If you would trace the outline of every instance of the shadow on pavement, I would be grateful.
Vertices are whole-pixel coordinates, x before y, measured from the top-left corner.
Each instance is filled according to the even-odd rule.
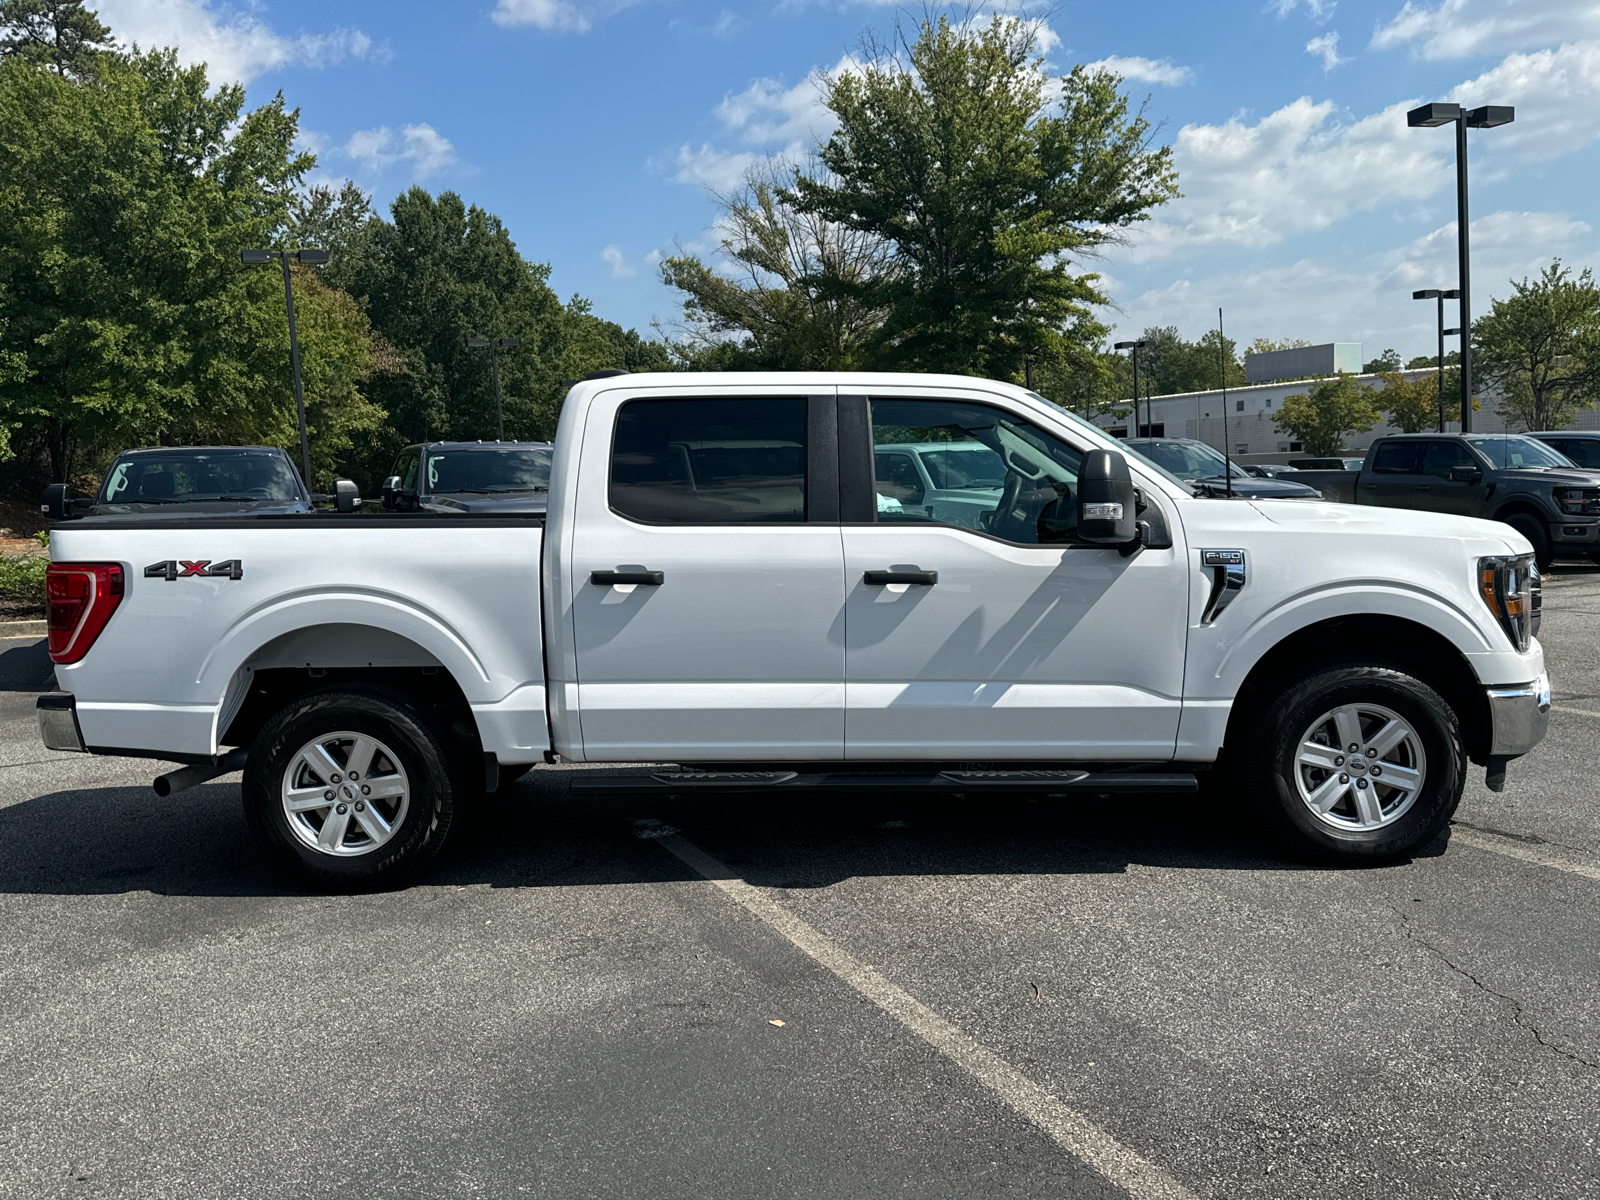
[[[49,657],[47,643],[44,638],[29,640],[7,638],[0,640],[0,692],[29,692],[52,691],[56,688],[54,666]]]
[[[1206,809],[1193,798],[1155,795],[1046,801],[860,796],[814,798],[784,797],[668,802],[631,796],[568,796],[566,771],[535,772],[506,796],[485,801],[469,818],[445,856],[415,884],[517,888],[632,884],[700,878],[665,850],[635,835],[634,821],[646,818],[667,822],[757,886],[817,889],[854,877],[904,875],[1115,874],[1132,864],[1199,870],[1306,870],[1308,865],[1278,856],[1258,842],[1240,820]],[[141,786],[52,793],[0,809],[0,893],[258,896],[303,894],[260,856],[244,824],[237,784],[208,784],[162,800]],[[1427,857],[1444,852],[1447,835],[1428,848]]]

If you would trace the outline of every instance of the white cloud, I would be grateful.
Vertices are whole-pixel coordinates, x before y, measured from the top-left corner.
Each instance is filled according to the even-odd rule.
[[[615,278],[622,278],[631,276],[635,274],[635,268],[627,260],[620,248],[614,244],[609,244],[600,252],[600,258],[610,267],[610,277]]]
[[[1539,48],[1600,34],[1600,6],[1590,0],[1443,0],[1434,8],[1408,0],[1397,15],[1375,30],[1371,45],[1380,49],[1408,45],[1418,57],[1434,60]]]
[[[1327,72],[1344,62],[1350,61],[1338,55],[1339,33],[1335,31],[1309,40],[1304,47],[1307,53],[1321,57],[1324,71]]]
[[[1276,0],[1268,6],[1281,19],[1286,17],[1303,4],[1309,18],[1320,24],[1324,24],[1332,17],[1337,6],[1337,0]]]
[[[590,30],[596,22],[633,5],[638,0],[499,0],[491,16],[495,23],[505,27],[533,25],[545,31],[582,33]]]
[[[428,124],[405,125],[398,133],[386,126],[355,132],[344,145],[344,153],[374,173],[384,171],[400,162],[409,163],[411,177],[420,182],[456,163],[457,157],[453,144]]]
[[[1192,82],[1195,76],[1189,67],[1173,64],[1169,59],[1157,60],[1141,57],[1113,56],[1084,65],[1090,70],[1104,69],[1119,75],[1124,79],[1170,86],[1182,86]]]
[[[696,151],[685,145],[678,149],[676,160],[677,170],[673,176],[674,182],[703,186],[719,193],[733,192],[742,183],[746,171],[762,156],[747,152],[724,152],[704,144]]]
[[[267,71],[293,66],[321,68],[349,59],[388,60],[388,48],[376,46],[368,35],[356,29],[336,29],[330,32],[284,37],[249,12],[218,12],[205,0],[102,0],[96,6],[99,15],[125,43],[136,43],[142,48],[173,46],[184,64],[206,63],[212,82],[248,82]]]
[[[1516,106],[1516,123],[1482,134],[1472,134],[1474,158],[1484,157],[1491,161],[1538,161],[1556,158],[1585,146],[1600,134],[1595,114],[1600,103],[1600,41],[1590,39],[1532,53],[1511,54],[1497,66],[1448,93],[1445,99],[1469,106],[1491,103]]]
[[[662,260],[664,256],[659,249],[653,249],[645,256],[644,261],[652,267],[657,266]]]

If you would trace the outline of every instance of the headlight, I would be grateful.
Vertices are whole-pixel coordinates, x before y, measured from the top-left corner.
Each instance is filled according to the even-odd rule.
[[[1518,652],[1526,652],[1538,628],[1542,601],[1541,581],[1532,555],[1484,557],[1479,560],[1479,592]]]
[[[1553,495],[1557,504],[1563,512],[1569,515],[1600,515],[1600,488],[1584,488],[1573,487],[1555,489]]]

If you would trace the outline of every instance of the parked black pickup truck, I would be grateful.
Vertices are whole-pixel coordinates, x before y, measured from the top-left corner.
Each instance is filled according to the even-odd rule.
[[[1600,471],[1582,469],[1546,443],[1528,436],[1500,434],[1400,434],[1374,441],[1359,471],[1299,471],[1291,477],[1319,489],[1327,500],[1452,513],[1506,522],[1532,543],[1541,570],[1555,557],[1591,557],[1600,563]]]

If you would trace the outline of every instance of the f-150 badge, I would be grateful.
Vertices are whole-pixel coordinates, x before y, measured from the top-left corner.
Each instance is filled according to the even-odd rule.
[[[153,563],[144,568],[143,575],[147,578],[161,578],[171,581],[187,577],[206,577],[242,580],[242,561],[237,559],[214,562],[207,560],[190,561],[180,560],[169,560]]]

